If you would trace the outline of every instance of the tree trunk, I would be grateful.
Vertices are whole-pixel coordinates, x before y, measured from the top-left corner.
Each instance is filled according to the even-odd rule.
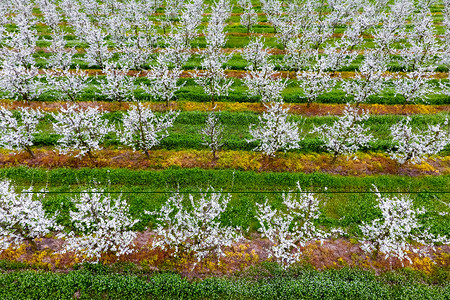
[[[35,158],[35,156],[33,152],[32,151],[29,146],[26,146],[25,150],[29,153],[32,158]]]

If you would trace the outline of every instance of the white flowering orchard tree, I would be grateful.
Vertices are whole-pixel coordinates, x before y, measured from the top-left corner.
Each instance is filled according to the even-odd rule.
[[[297,82],[299,86],[302,90],[307,100],[307,107],[310,107],[311,103],[316,101],[319,95],[331,91],[336,84],[336,80],[330,77],[330,75],[321,68],[316,68],[306,71],[301,71],[297,72]]]
[[[230,14],[230,6],[228,1],[224,0],[221,0],[216,2],[214,6],[212,6],[212,10],[207,29],[204,33],[206,41],[206,49],[202,51],[201,55],[203,59],[201,63],[202,70],[196,71],[193,75],[196,83],[201,86],[206,94],[210,96],[211,102],[213,106],[217,97],[227,96],[233,82],[231,79],[227,78],[223,65],[227,63],[231,56],[222,52],[222,48],[225,46],[226,40],[226,34],[224,31],[226,24],[225,22]]]
[[[370,52],[365,55],[363,63],[359,68],[359,72],[356,72],[354,79],[343,81],[342,86],[343,89],[346,94],[353,97],[353,100],[357,106],[361,103],[367,102],[368,98],[381,92],[384,88],[384,84],[387,77],[383,75],[387,70],[387,60],[386,55],[374,52]]]
[[[213,154],[213,159],[216,161],[217,157],[216,153],[220,150],[223,145],[223,133],[224,127],[221,123],[219,117],[216,112],[211,111],[208,115],[205,126],[200,132],[202,136],[202,145],[208,146]]]
[[[91,159],[94,158],[93,151],[100,150],[101,146],[100,145],[107,134],[114,131],[114,127],[110,125],[108,120],[102,119],[103,114],[99,108],[95,107],[82,108],[79,104],[67,104],[66,107],[62,107],[58,113],[52,113],[52,115],[55,120],[53,123],[53,130],[62,137],[59,138],[57,148],[61,153],[66,154],[70,152],[79,151],[74,157],[81,157],[87,154]]]
[[[103,72],[106,76],[105,82],[101,82],[99,88],[100,94],[105,96],[109,99],[121,103],[129,99],[133,96],[134,89],[134,81],[135,77],[131,76],[128,76],[129,68],[127,65],[120,65],[116,63],[106,63]]]
[[[408,162],[413,164],[422,163],[428,156],[437,154],[447,145],[450,143],[450,136],[448,128],[448,118],[441,124],[431,125],[433,124],[428,124],[428,129],[423,131],[414,130],[410,124],[412,118],[408,117],[402,120],[390,127],[394,147],[390,154],[391,158],[401,164]]]
[[[38,69],[34,66],[27,68],[21,65],[14,64],[12,61],[7,60],[3,62],[2,68],[0,71],[0,89],[10,97],[16,100],[30,101],[39,97],[45,90],[43,83],[40,80],[41,76]]]
[[[112,253],[118,256],[132,253],[136,234],[131,228],[140,220],[134,220],[130,215],[129,210],[129,206],[126,201],[120,196],[116,198],[100,189],[95,188],[82,192],[79,197],[71,199],[75,205],[76,210],[70,212],[71,223],[74,230],[67,234],[65,246],[63,252],[72,251],[82,253],[86,258],[100,260],[102,253]]]
[[[73,57],[76,52],[75,48],[66,49],[66,41],[64,38],[65,33],[59,31],[53,34],[52,35],[51,45],[47,49],[51,54],[48,60],[48,66],[52,68],[61,69],[69,69],[72,62]]]
[[[13,116],[12,112],[2,107],[0,109],[0,146],[6,149],[15,150],[24,150],[28,152],[33,159],[35,157],[31,147],[34,139],[33,134],[35,134],[39,131],[36,128],[40,119],[44,116],[40,110],[36,109],[36,110],[29,108],[19,108],[18,112],[20,116],[20,122]]]
[[[183,44],[186,48],[190,48],[190,42],[198,36],[198,28],[201,23],[203,13],[205,8],[203,0],[190,0],[192,1],[185,2],[179,18],[179,22],[177,30],[182,38]]]
[[[182,74],[182,70],[176,67],[171,69],[169,67],[164,61],[163,59],[158,59],[156,65],[154,66],[147,72],[146,77],[149,80],[150,84],[141,84],[141,88],[148,94],[155,99],[165,102],[167,107],[169,107],[170,102],[175,96],[175,92],[179,90],[185,83],[181,84],[177,84],[181,74]]]
[[[252,139],[247,140],[247,142],[257,141],[259,144],[254,150],[262,152],[269,157],[274,156],[276,152],[282,149],[287,150],[299,148],[299,142],[303,139],[300,136],[299,124],[288,120],[288,112],[289,108],[283,109],[283,103],[276,102],[269,105],[265,104],[267,111],[263,112],[262,116],[259,116],[259,124],[250,125],[249,129]]]
[[[247,29],[247,33],[251,33],[249,32],[251,31],[253,26],[257,24],[258,20],[258,16],[253,7],[251,1],[241,1],[241,6],[243,10],[243,12],[240,17],[240,21],[241,25],[245,27]]]
[[[249,63],[248,70],[251,65],[252,70],[259,70],[263,68],[268,62],[270,55],[267,49],[264,48],[265,39],[260,37],[255,37],[243,48],[242,53],[242,57]]]
[[[195,200],[193,195],[189,195],[190,207],[188,208],[184,203],[184,195],[179,193],[172,195],[159,211],[150,212],[146,210],[146,214],[155,215],[158,226],[155,230],[155,236],[152,246],[154,248],[160,248],[164,250],[172,250],[175,256],[179,256],[183,254],[192,254],[199,262],[203,259],[213,255],[218,258],[224,255],[223,249],[242,239],[239,228],[235,228],[228,226],[222,226],[219,220],[222,213],[226,210],[227,205],[231,198],[231,195],[224,195],[209,188],[206,192],[200,195],[200,199]]]
[[[145,107],[138,101],[123,117],[123,126],[121,131],[120,140],[126,145],[133,147],[134,151],[138,150],[142,150],[149,159],[149,150],[160,143],[162,139],[169,135],[167,129],[173,126],[175,120],[179,113],[174,111],[171,111],[164,115],[158,116],[149,108]]]
[[[247,86],[249,95],[258,97],[262,103],[266,103],[270,101],[282,101],[281,93],[287,86],[287,81],[279,77],[279,72],[274,71],[274,65],[269,63],[263,64],[260,70],[253,70],[253,65],[248,67],[249,72],[244,75],[243,82]]]
[[[347,104],[343,112],[343,116],[339,117],[332,125],[324,124],[318,127],[315,127],[312,133],[318,133],[321,139],[325,143],[324,147],[333,153],[332,164],[336,161],[338,155],[344,155],[348,156],[352,155],[362,147],[367,146],[370,142],[375,141],[374,137],[368,133],[369,129],[363,126],[363,122],[369,118],[369,115],[367,111],[352,107],[351,105]]]
[[[157,59],[163,62],[167,65],[173,65],[177,69],[181,69],[183,65],[187,62],[191,55],[190,49],[184,44],[183,35],[180,33],[169,33],[164,38],[164,44],[166,45],[164,49],[161,49],[161,54]]]
[[[82,40],[86,42],[90,46],[86,49],[86,53],[84,57],[84,61],[89,64],[89,66],[98,66],[103,69],[111,59],[113,54],[108,48],[108,44],[106,39],[109,34],[103,33],[101,28],[97,28],[89,23],[83,31],[80,36]]]
[[[67,67],[63,69],[55,70],[45,70],[46,74],[46,79],[48,84],[51,88],[58,96],[64,100],[71,101],[76,101],[79,96],[88,86],[90,80],[86,71],[80,70],[78,64],[75,69],[71,70]]]
[[[298,182],[297,184],[298,191],[283,194],[283,203],[286,209],[282,210],[273,209],[268,203],[267,199],[264,204],[255,203],[258,208],[256,216],[261,226],[259,230],[262,234],[262,236],[268,238],[272,244],[269,256],[286,266],[296,262],[302,254],[301,247],[305,247],[309,242],[316,241],[322,241],[331,235],[323,231],[314,224],[320,216],[320,200],[312,193],[303,192]]]
[[[358,227],[362,232],[362,238],[360,239],[361,247],[366,252],[372,253],[375,258],[382,254],[385,255],[385,259],[390,258],[396,258],[403,262],[405,259],[411,262],[408,252],[417,253],[426,255],[425,249],[420,250],[409,243],[412,241],[424,245],[429,246],[433,248],[435,243],[443,243],[448,242],[445,237],[433,235],[419,223],[418,216],[426,213],[425,209],[414,209],[412,198],[405,196],[385,196],[380,193],[375,185],[374,192],[377,198],[378,208],[381,212],[381,218],[374,219],[370,224],[364,223]]]
[[[393,80],[395,94],[403,97],[403,107],[404,109],[407,103],[414,103],[418,101],[426,102],[429,95],[433,93],[433,89],[430,84],[432,72],[425,72],[418,70],[406,74],[406,77],[401,77],[399,76]]]
[[[27,241],[33,251],[37,251],[37,246],[36,241],[55,231],[59,231],[63,228],[56,223],[55,216],[48,216],[43,207],[41,201],[46,194],[42,193],[37,196],[33,192],[31,187],[21,192],[16,192],[14,187],[9,180],[0,181],[0,249],[4,250],[10,247],[17,247]]]

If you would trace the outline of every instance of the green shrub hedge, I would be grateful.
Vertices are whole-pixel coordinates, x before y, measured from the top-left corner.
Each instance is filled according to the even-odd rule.
[[[390,272],[385,275],[377,276],[370,272],[345,268],[340,270],[320,271],[309,269],[299,269],[293,272],[284,271],[275,266],[276,271],[258,270],[266,273],[267,278],[260,274],[256,279],[250,277],[238,278],[214,277],[201,280],[189,281],[179,275],[171,273],[157,273],[152,275],[140,274],[119,274],[110,272],[107,267],[96,266],[73,271],[66,274],[29,271],[19,271],[0,273],[0,299],[7,299],[130,299],[270,299],[353,299],[412,299],[417,300],[426,299],[441,300],[450,298],[450,288],[448,283],[435,285],[423,282],[423,276],[414,272],[410,276],[397,272]]]

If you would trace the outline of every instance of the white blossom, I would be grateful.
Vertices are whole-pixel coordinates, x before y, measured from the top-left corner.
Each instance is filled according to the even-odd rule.
[[[181,74],[182,74],[182,70],[178,68],[170,69],[167,64],[162,61],[158,58],[157,64],[153,67],[147,72],[146,77],[150,82],[149,84],[141,84],[141,88],[154,99],[166,102],[167,107],[169,106],[169,102],[174,98],[175,92],[179,90],[184,84],[177,84]]]
[[[37,250],[36,241],[55,231],[61,230],[63,228],[56,223],[55,216],[49,217],[44,210],[41,202],[44,198],[45,193],[37,194],[33,193],[32,188],[27,189],[20,192],[16,192],[14,187],[9,180],[2,180],[0,184],[0,249],[4,250],[10,247],[17,247],[24,242],[28,242],[34,252]]]
[[[247,140],[247,142],[257,141],[260,144],[253,150],[261,151],[268,156],[274,156],[275,152],[282,149],[287,150],[299,148],[299,142],[303,139],[300,137],[299,124],[288,120],[288,112],[289,108],[283,109],[283,103],[276,102],[269,105],[265,104],[268,112],[263,112],[262,116],[258,116],[259,124],[250,125],[249,129],[252,139]]]
[[[268,63],[268,59],[270,55],[267,49],[264,48],[265,39],[259,37],[255,37],[257,38],[251,40],[244,48],[242,52],[242,57],[248,61],[253,70],[259,70],[264,67]]]
[[[26,150],[34,159],[34,155],[31,149],[34,139],[33,135],[38,132],[36,128],[40,119],[44,116],[39,109],[34,110],[30,108],[19,108],[18,112],[20,116],[21,122],[20,122],[13,116],[12,112],[2,107],[0,109],[0,146],[7,149]]]
[[[200,132],[202,136],[202,145],[208,146],[210,148],[213,155],[213,160],[217,159],[216,152],[220,150],[223,144],[223,133],[224,127],[221,123],[219,117],[215,111],[211,111],[208,115],[205,126]]]
[[[242,26],[246,27],[248,34],[251,30],[253,26],[257,24],[258,20],[258,16],[253,7],[251,3],[252,2],[246,2],[242,7],[244,11],[243,12],[240,17],[240,22]]]
[[[287,80],[282,80],[284,79],[278,77],[279,73],[274,71],[274,64],[267,63],[261,66],[261,70],[253,70],[253,66],[248,67],[249,71],[244,77],[243,80],[248,89],[248,94],[251,96],[258,96],[262,103],[273,101],[282,101],[281,92],[286,88],[287,84]]]
[[[57,96],[65,100],[70,101],[76,101],[80,94],[88,87],[89,79],[89,75],[84,71],[80,70],[78,64],[74,70],[70,70],[68,66],[64,69],[50,70],[46,70],[46,79],[49,85],[54,92],[56,92]]]
[[[63,252],[73,251],[82,253],[84,257],[92,259],[100,259],[103,253],[113,253],[118,256],[129,254],[135,251],[133,241],[136,236],[136,232],[130,229],[140,220],[133,220],[129,212],[129,206],[126,201],[120,197],[115,198],[100,189],[93,188],[82,192],[79,197],[71,199],[75,205],[76,210],[70,212],[71,223],[74,230],[67,234],[66,241]]]
[[[39,70],[33,66],[27,68],[21,65],[16,65],[11,61],[8,60],[3,63],[3,67],[0,71],[0,89],[7,93],[8,96],[18,100],[29,101],[38,98],[45,90],[43,83],[40,81],[41,75],[39,75]]]
[[[239,228],[235,228],[228,226],[222,226],[219,221],[222,213],[226,210],[227,205],[231,198],[231,195],[224,195],[209,188],[206,192],[200,195],[200,199],[196,200],[193,195],[189,194],[190,207],[185,206],[184,195],[179,193],[172,195],[162,207],[159,211],[151,212],[146,211],[147,214],[156,215],[157,226],[156,230],[156,235],[153,241],[152,248],[160,248],[164,250],[173,250],[176,257],[186,253],[192,254],[196,258],[198,262],[207,257],[213,255],[218,258],[225,255],[223,251],[224,247],[228,247],[242,238]]]
[[[211,101],[214,106],[216,97],[227,96],[233,81],[227,78],[224,70],[222,66],[224,64],[230,59],[231,54],[227,55],[222,52],[222,48],[225,46],[226,40],[226,35],[224,31],[225,25],[225,21],[230,14],[230,8],[227,0],[218,0],[212,8],[212,12],[209,21],[207,29],[204,33],[207,45],[205,50],[202,51],[201,55],[203,59],[201,63],[202,71],[196,71],[193,75],[196,83],[202,87],[205,93],[211,97]]]
[[[133,147],[134,150],[141,150],[149,157],[148,151],[155,146],[159,144],[161,140],[169,135],[167,129],[173,126],[174,121],[178,115],[178,112],[172,111],[164,115],[158,116],[149,108],[145,107],[138,101],[123,117],[123,127],[120,136],[121,142],[129,146]]]
[[[328,73],[323,71],[321,68],[314,68],[313,70],[307,71],[301,71],[297,72],[297,82],[299,86],[303,91],[303,93],[307,99],[307,107],[309,107],[311,103],[316,101],[319,95],[326,93],[332,90],[336,84],[336,80],[330,77]]]
[[[99,89],[102,95],[105,95],[109,99],[120,102],[120,103],[132,97],[134,90],[134,81],[135,77],[131,76],[128,76],[129,68],[127,65],[120,66],[116,63],[106,63],[103,72],[106,75],[105,82],[101,82]]]
[[[359,69],[359,72],[356,72],[354,79],[343,81],[342,86],[347,95],[353,96],[353,101],[356,102],[357,106],[361,103],[367,102],[368,98],[381,92],[384,88],[384,84],[386,77],[382,75],[387,71],[387,65],[386,56],[382,54],[374,52],[370,52],[366,54],[363,62]]]
[[[186,2],[182,11],[181,12],[178,30],[183,41],[184,47],[189,48],[190,46],[190,42],[198,36],[198,31],[197,33],[198,28],[201,23],[202,17],[204,10],[203,0],[191,0],[193,1]]]
[[[303,192],[297,181],[298,193],[291,192],[282,194],[283,202],[285,209],[281,210],[273,209],[268,203],[267,198],[264,204],[255,203],[258,208],[256,216],[261,226],[259,230],[262,234],[262,236],[268,238],[272,244],[269,256],[280,262],[286,267],[298,261],[302,253],[301,247],[305,247],[309,242],[316,241],[322,241],[331,235],[323,231],[317,227],[314,223],[320,216],[320,200],[312,193]]]
[[[412,72],[406,73],[406,77],[401,77],[399,76],[393,80],[395,94],[403,96],[404,102],[404,108],[407,103],[413,103],[417,101],[421,101],[426,102],[429,97],[428,97],[433,91],[430,84],[431,77],[432,73],[428,72],[424,72],[420,70],[417,70]]]
[[[445,242],[445,237],[437,236],[429,233],[427,229],[422,229],[423,225],[419,224],[418,216],[426,213],[425,209],[414,209],[412,198],[405,196],[383,196],[374,185],[374,192],[377,198],[378,208],[381,212],[381,218],[374,219],[370,224],[364,223],[359,226],[362,232],[362,238],[360,239],[361,247],[366,252],[373,253],[375,257],[380,254],[384,254],[386,259],[391,257],[396,258],[402,261],[406,259],[411,262],[408,252],[411,252],[426,255],[425,249],[422,251],[409,243],[411,241],[434,248],[434,244],[440,242]]]
[[[364,127],[362,123],[369,118],[368,112],[357,108],[353,108],[348,103],[343,111],[343,115],[331,125],[324,124],[318,127],[315,127],[312,133],[318,133],[320,137],[325,143],[325,148],[333,153],[333,163],[339,154],[350,156],[352,155],[362,147],[366,146],[371,142],[375,140],[372,135],[368,133],[369,129]]]
[[[444,147],[450,143],[450,137],[447,126],[448,126],[448,118],[441,124],[432,125],[428,124],[428,129],[423,131],[413,129],[410,125],[411,118],[408,115],[408,117],[393,125],[390,128],[394,146],[394,148],[390,153],[391,158],[401,164],[408,162],[415,164],[423,162],[427,156],[434,155],[440,152]]]
[[[55,121],[53,124],[53,130],[62,137],[59,138],[57,148],[61,153],[65,154],[69,152],[80,151],[74,157],[80,157],[86,154],[91,158],[93,157],[93,151],[102,149],[100,145],[106,135],[110,132],[114,132],[114,129],[107,120],[102,119],[103,113],[97,108],[90,107],[86,108],[82,108],[79,104],[70,103],[60,109],[59,113],[51,113]]]
[[[82,38],[89,46],[86,50],[84,61],[90,65],[88,66],[98,66],[103,69],[112,57],[112,53],[109,51],[107,42],[106,38],[107,34],[103,32],[100,28],[97,28],[91,25],[83,29]]]

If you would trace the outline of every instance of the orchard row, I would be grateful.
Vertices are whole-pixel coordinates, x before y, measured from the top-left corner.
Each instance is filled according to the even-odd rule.
[[[82,58],[87,65],[100,67],[107,78],[98,87],[99,93],[114,101],[123,101],[132,98],[136,87],[134,77],[128,76],[130,69],[140,69],[147,65],[151,69],[145,72],[148,83],[137,86],[152,98],[169,102],[180,88],[179,78],[186,63],[192,54],[190,42],[199,35],[199,28],[205,7],[201,0],[187,1],[166,1],[163,14],[170,33],[162,34],[158,33],[152,20],[154,12],[162,6],[159,1],[71,1],[18,1],[13,5],[2,4],[3,16],[0,81],[3,92],[10,98],[31,100],[48,91],[55,92],[58,97],[74,101],[87,86],[88,76],[74,62],[75,49],[66,49],[66,27],[61,26],[63,21],[87,47]],[[449,67],[450,61],[450,2],[446,0],[442,3],[443,32],[437,33],[430,7],[439,1],[422,1],[396,0],[392,5],[385,1],[335,1],[326,5],[324,1],[303,0],[285,5],[277,0],[263,1],[262,9],[276,29],[279,40],[286,52],[280,64],[286,69],[296,72],[297,82],[309,104],[336,86],[339,78],[335,73],[357,62],[359,52],[363,57],[353,80],[346,80],[339,86],[354,103],[363,103],[384,90],[387,79],[393,78],[391,88],[406,102],[426,101],[431,93],[450,95],[449,81],[443,80],[437,86],[430,81],[436,70]],[[225,28],[231,13],[231,3],[225,0],[211,3],[208,22],[204,31],[205,47],[199,50],[200,64],[191,74],[213,103],[219,98],[227,95],[233,82],[224,72],[233,54],[223,51],[228,39]],[[262,102],[279,101],[281,92],[287,87],[287,82],[279,78],[271,53],[264,40],[259,37],[250,41],[242,51],[247,72],[243,80],[250,96],[258,97]],[[44,81],[37,65],[35,54],[39,37],[37,29],[39,19],[32,12],[38,6],[52,37],[45,59],[48,63]],[[251,3],[245,0],[238,3],[244,10],[244,19],[252,12]],[[334,32],[343,25],[346,29],[341,39],[333,40]],[[373,37],[373,47],[365,47],[363,37],[370,33]],[[407,73],[387,74],[394,64]]]
[[[0,245],[2,250],[18,247],[27,242],[33,251],[37,251],[37,241],[51,234],[65,241],[61,253],[72,251],[83,255],[84,259],[97,260],[106,253],[118,256],[129,254],[137,250],[134,246],[136,234],[132,227],[141,220],[132,217],[129,212],[129,204],[119,196],[115,197],[102,190],[94,188],[83,191],[78,195],[70,199],[73,208],[69,213],[71,226],[67,227],[60,225],[57,221],[57,213],[51,216],[43,209],[42,202],[45,197],[45,190],[37,194],[32,192],[32,188],[17,192],[9,180],[0,181]],[[224,249],[245,240],[242,229],[221,224],[220,219],[232,196],[209,189],[198,197],[190,194],[173,193],[158,211],[143,211],[143,216],[153,216],[155,220],[153,235],[149,242],[152,248],[158,248],[176,256],[188,253],[193,255],[199,263],[202,259],[225,256]],[[359,225],[360,234],[358,238],[361,249],[376,256],[383,255],[387,258],[395,258],[401,261],[410,260],[408,253],[413,252],[428,256],[436,244],[446,244],[450,242],[447,237],[433,234],[419,221],[418,217],[426,213],[425,209],[414,207],[411,198],[404,196],[386,196],[381,194],[374,185],[373,191],[377,199],[377,206],[381,217]],[[314,193],[304,192],[297,182],[298,190],[282,194],[284,208],[277,210],[267,203],[257,203],[256,218],[259,222],[261,235],[271,241],[268,255],[286,266],[298,261],[303,247],[312,242],[346,235],[344,230],[337,228],[325,231],[315,224],[321,216],[321,202]]]
[[[106,137],[111,134],[116,134],[122,144],[133,148],[134,151],[143,151],[149,158],[149,151],[156,146],[165,138],[169,136],[168,129],[172,127],[179,113],[174,111],[157,115],[148,107],[137,101],[132,107],[122,115],[122,121],[118,125],[104,117],[104,113],[97,107],[84,108],[77,103],[70,103],[60,109],[58,113],[51,113],[50,118],[53,130],[58,135],[57,148],[63,154],[72,153],[77,157],[88,156],[93,159],[94,152],[101,149]],[[249,126],[250,139],[246,139],[246,143],[256,143],[255,151],[260,151],[268,157],[273,157],[277,152],[300,148],[300,142],[309,134],[316,134],[323,143],[323,149],[332,153],[334,162],[339,155],[352,156],[358,151],[376,140],[364,123],[369,117],[367,111],[351,105],[345,107],[343,115],[337,118],[333,123],[316,126],[309,132],[303,132],[301,121],[292,120],[288,114],[289,108],[284,108],[281,102],[266,104],[267,111],[258,116],[259,122]],[[428,156],[437,154],[450,144],[450,134],[448,130],[448,119],[435,125],[427,124],[427,129],[414,128],[410,123],[412,118],[406,117],[390,127],[392,146],[389,152],[391,158],[402,164],[407,163],[415,164],[424,161]],[[37,126],[44,115],[39,109],[19,108],[15,117],[12,111],[0,107],[0,147],[13,150],[25,150],[34,158],[32,148],[35,137],[39,132]],[[221,121],[219,113],[213,110],[209,112],[203,127],[199,132],[202,138],[202,144],[210,149],[215,160],[224,143],[224,126]]]

